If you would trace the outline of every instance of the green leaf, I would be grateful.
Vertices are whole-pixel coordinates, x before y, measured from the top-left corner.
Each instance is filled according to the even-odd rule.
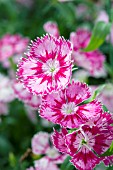
[[[110,12],[110,19],[113,24],[113,7]]]
[[[105,84],[101,85],[94,91],[92,98],[91,96],[92,100],[93,100],[99,95],[104,88],[105,86]]]
[[[79,104],[79,106],[85,104],[92,102],[100,93],[103,89],[105,86],[105,84],[101,85],[94,91],[94,92],[92,96],[88,99]]]
[[[104,111],[105,112],[109,112],[109,111],[105,105],[102,105],[102,107]]]
[[[111,144],[109,149],[103,154],[102,153],[101,157],[106,156],[108,156],[113,155],[113,142],[112,140],[112,144]]]
[[[60,170],[74,170],[75,168],[70,162],[71,157],[70,156],[66,156],[68,157],[66,158],[61,166]]]
[[[93,30],[92,34],[91,39],[87,47],[84,49],[82,50],[85,52],[96,50],[98,48],[102,45],[106,37],[110,32],[110,29],[112,24],[110,23],[106,23],[102,21],[98,22],[97,22]]]

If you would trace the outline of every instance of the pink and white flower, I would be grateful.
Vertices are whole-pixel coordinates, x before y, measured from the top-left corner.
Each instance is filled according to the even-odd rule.
[[[4,63],[8,58],[13,56],[17,54],[21,54],[21,53],[25,52],[26,48],[28,44],[29,39],[27,38],[22,38],[20,35],[16,34],[18,35],[13,35],[7,34],[5,35],[4,35],[0,41],[0,50],[1,48],[0,53],[0,61]]]
[[[88,87],[85,83],[75,82],[73,81],[66,89],[62,90],[57,93],[53,93],[43,96],[42,101],[43,101],[41,107],[40,112],[40,116],[54,123],[59,124],[64,127],[71,128],[76,128],[97,116],[98,115],[102,112],[101,103],[95,100],[87,104],[80,105],[84,100],[88,99],[91,95],[90,91]]]
[[[106,76],[106,73],[104,67],[105,56],[98,50],[97,50],[90,52],[83,52],[81,49],[86,47],[88,44],[90,40],[91,36],[91,35],[90,31],[83,29],[79,29],[75,32],[72,32],[70,35],[70,40],[73,44],[74,49],[73,47],[72,59],[74,60],[74,64],[78,66],[82,67],[89,71],[90,75],[94,76],[95,77]]]
[[[19,79],[30,92],[37,94],[46,94],[53,91],[58,91],[64,88],[69,82],[71,77],[72,67],[71,59],[72,47],[71,43],[63,38],[56,39],[56,38],[51,35],[47,35],[41,38],[37,38],[32,44],[30,48],[28,53],[26,54],[27,58],[22,58],[21,62],[19,63],[19,67],[17,75],[18,75]]]
[[[60,34],[59,35],[59,31],[57,23],[52,21],[49,21],[45,23],[43,27],[46,32],[56,37],[57,38],[58,38]]]
[[[17,98],[21,100],[26,104],[30,106],[31,108],[35,109],[39,108],[39,107],[41,104],[41,96],[34,95],[26,90],[27,89],[23,87],[22,83],[18,82],[14,82],[13,87],[14,92]]]
[[[46,169],[53,170],[59,170],[59,169],[56,164],[55,164],[52,162],[47,159],[49,158],[44,157],[39,160],[35,161],[35,166],[36,170],[48,170]]]
[[[35,167],[30,167],[25,170],[37,170],[33,168]]]
[[[66,133],[68,132],[64,129],[63,128],[61,132],[58,132],[55,130],[52,136],[53,143],[54,145],[60,152],[67,153],[72,157],[72,160],[71,161],[78,170],[91,170],[98,164],[103,160],[107,161],[106,164],[108,163],[108,159],[110,159],[111,158],[100,157],[100,155],[107,151],[111,144],[113,139],[113,127],[111,124],[113,123],[113,119],[110,113],[102,113],[98,118],[94,119],[94,121],[90,124],[84,125],[80,127],[80,128],[76,130],[72,129],[72,131],[70,133]],[[65,134],[63,131],[65,130]]]
[[[107,84],[106,85],[101,93],[99,94],[98,99],[99,100],[107,107],[110,112],[113,112],[113,85],[109,83]]]
[[[109,133],[102,133],[100,132],[98,127],[94,126],[91,128],[88,126],[83,126],[82,129],[67,135],[66,138],[66,142],[70,150],[70,155],[72,156],[72,160],[71,161],[75,166],[77,168],[80,170],[91,170],[102,160],[96,156],[102,154],[110,147],[113,137],[113,135],[111,139],[111,134]],[[95,153],[96,151],[96,155]]]
[[[15,95],[12,87],[12,83],[13,83],[7,76],[0,74],[0,83],[1,81],[0,86],[0,102],[6,102],[4,103],[10,102],[15,99]]]
[[[45,154],[45,153],[49,147],[49,137],[50,137],[48,133],[44,132],[40,132],[36,134],[35,134],[33,138],[32,139],[32,152],[37,155],[41,154]]]
[[[32,139],[32,152],[37,155],[39,155],[44,154],[45,156],[44,157],[48,159],[48,161],[53,163],[56,164],[61,164],[63,162],[67,155],[66,154],[62,154],[58,152],[58,150],[54,147],[50,145],[51,140],[50,136],[51,135],[45,132],[40,132],[36,134],[35,134],[33,138]]]

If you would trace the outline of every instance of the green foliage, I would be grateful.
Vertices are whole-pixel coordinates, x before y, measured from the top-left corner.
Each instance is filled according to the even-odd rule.
[[[71,158],[72,157],[68,156],[67,157],[61,166],[61,168],[59,169],[64,170],[75,170],[75,167],[71,164],[70,160]]]
[[[105,40],[106,36],[110,33],[111,25],[111,23],[106,23],[102,21],[98,22],[95,24],[94,30],[93,28],[91,39],[87,47],[84,49],[82,50],[86,52],[95,50],[101,46],[99,45],[102,45]]]

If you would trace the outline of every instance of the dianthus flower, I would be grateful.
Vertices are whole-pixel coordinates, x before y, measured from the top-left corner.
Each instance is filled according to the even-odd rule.
[[[51,34],[57,38],[59,37],[59,31],[57,23],[50,21],[49,21],[45,23],[43,27],[46,32],[50,34]]]
[[[52,162],[52,164],[61,164],[63,162],[67,155],[59,153],[56,149],[55,147],[51,146],[50,145],[51,137],[50,139],[50,134],[49,134],[45,132],[40,132],[36,134],[35,134],[33,138],[32,139],[32,152],[37,155],[39,155],[44,154],[45,156],[44,157],[48,159],[49,162]]]
[[[9,78],[4,75],[0,74],[0,83],[1,81],[0,86],[0,102],[7,102],[5,103],[10,102],[15,99],[15,95],[12,87],[12,82]]]
[[[0,61],[4,62],[7,58],[11,57],[17,54],[21,54],[21,53],[25,52],[27,44],[28,44],[29,39],[27,38],[22,38],[20,35],[16,34],[18,35],[13,35],[8,34],[4,35],[0,41]]]
[[[31,108],[35,109],[39,108],[39,107],[41,103],[41,96],[34,95],[26,90],[27,89],[23,87],[22,83],[18,82],[14,82],[13,87],[14,92],[17,98],[21,100],[26,104],[30,106]]]
[[[92,170],[103,158],[105,161],[105,157],[101,157],[101,154],[105,153],[108,149],[110,146],[113,139],[113,128],[111,125],[113,122],[113,120],[110,114],[106,112],[107,113],[102,113],[96,120],[94,119],[93,123],[88,125],[84,125],[78,129],[76,130],[72,130],[72,132],[70,133],[63,133],[63,131],[61,132],[60,133],[55,130],[53,135],[52,136],[53,143],[55,146],[60,152],[67,153],[72,157],[71,161],[75,167],[79,170]],[[64,148],[66,149],[62,149],[62,146]],[[99,123],[98,121],[99,119]]]
[[[48,170],[46,169],[53,170],[58,170],[60,169],[56,166],[58,165],[56,165],[52,162],[50,161],[45,157],[41,158],[40,160],[36,160],[35,163],[35,170]]]
[[[40,113],[41,117],[46,119],[54,123],[59,124],[64,127],[71,128],[76,128],[90,120],[98,115],[102,112],[102,110],[100,102],[93,100],[92,102],[85,104],[81,105],[82,102],[90,97],[91,95],[90,91],[88,87],[85,83],[75,82],[73,80],[72,84],[69,84],[67,88],[62,90],[57,93],[53,93],[43,96],[42,101],[43,101],[41,106]]]
[[[51,35],[47,35],[41,38],[37,38],[32,44],[30,48],[28,53],[26,54],[26,58],[22,58],[22,59],[19,64],[19,68],[17,74],[19,79],[30,92],[37,94],[46,94],[53,91],[57,91],[62,89],[63,88],[69,83],[71,75],[72,69],[71,56],[72,50],[72,46],[70,42],[65,40],[66,39],[59,37],[61,38],[57,39]]]
[[[87,46],[89,42],[91,37],[91,33],[87,30],[83,29],[79,29],[75,32],[72,32],[70,35],[70,40],[73,44],[73,49],[72,58],[74,62],[75,65],[82,67],[89,71],[90,74],[95,77],[105,76],[106,74],[104,67],[105,56],[98,50],[97,50],[90,52],[83,52],[82,49],[86,47],[87,47]]]

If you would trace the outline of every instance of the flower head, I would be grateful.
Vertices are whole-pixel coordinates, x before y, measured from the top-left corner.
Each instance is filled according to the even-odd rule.
[[[15,99],[15,95],[12,87],[12,81],[7,77],[1,74],[0,75],[0,82],[3,82],[1,83],[0,84],[0,102],[7,102],[5,103],[10,102]]]
[[[58,170],[60,169],[56,166],[58,165],[56,165],[52,162],[49,160],[47,159],[49,158],[43,157],[45,158],[41,158],[40,160],[35,161],[35,166],[36,170],[48,170],[46,169],[53,170]]]
[[[7,34],[5,35],[4,35],[0,41],[0,50],[1,48],[0,53],[0,61],[4,62],[7,58],[11,57],[17,54],[21,54],[21,53],[25,52],[27,44],[28,44],[29,39],[27,38],[22,38],[20,35],[16,34],[18,35],[13,35]]]
[[[91,95],[90,91],[88,87],[85,83],[75,82],[73,81],[67,88],[57,93],[53,93],[43,96],[42,103],[40,111],[41,118],[42,117],[54,123],[60,124],[61,126],[69,128],[76,128],[90,120],[98,115],[102,112],[101,104],[97,101],[95,100],[91,102],[86,104],[80,105],[84,100],[88,99]]]
[[[34,95],[26,90],[27,89],[23,87],[22,83],[15,81],[14,80],[13,89],[15,94],[17,98],[21,100],[26,104],[32,108],[35,109],[39,108],[39,107],[41,104],[41,96],[37,95]]]
[[[51,34],[56,37],[58,38],[59,36],[59,31],[58,27],[56,23],[51,21],[49,21],[45,23],[43,27],[44,27],[44,29],[47,33]]]
[[[71,161],[78,170],[91,170],[102,160],[108,165],[109,162],[112,162],[112,156],[110,157],[101,157],[101,154],[105,153],[108,149],[110,146],[113,139],[113,128],[111,124],[113,123],[113,120],[112,115],[106,112],[101,114],[100,115],[98,118],[94,118],[94,120],[92,124],[83,125],[77,129],[75,131],[74,128],[71,132],[66,131],[66,129],[62,129],[62,131],[60,132],[58,132],[55,130],[52,136],[54,146],[61,152],[66,153],[67,153],[72,157]]]
[[[28,53],[26,54],[27,58],[22,58],[21,63],[20,61],[19,66],[18,72],[17,74],[20,80],[29,91],[34,93],[37,94],[46,94],[49,92],[61,90],[63,88],[69,83],[71,75],[71,71],[72,67],[71,58],[72,47],[70,42],[65,40],[66,39],[59,37],[61,38],[57,39],[51,35],[47,35],[42,38],[37,38],[32,44],[30,48]]]

